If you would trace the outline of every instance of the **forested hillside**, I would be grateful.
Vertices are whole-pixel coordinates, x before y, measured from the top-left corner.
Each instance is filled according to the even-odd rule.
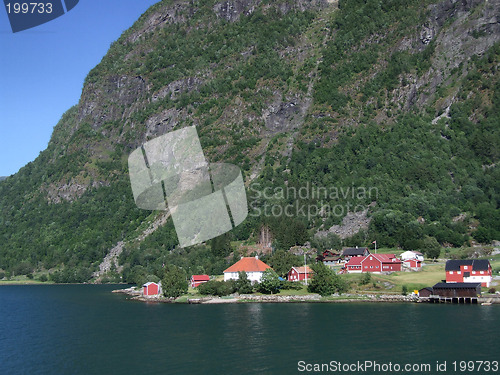
[[[11,274],[30,274],[34,271],[53,270],[56,281],[87,281],[109,250],[121,240],[125,243],[119,270],[125,281],[136,281],[159,270],[166,262],[180,265],[189,273],[220,273],[230,262],[231,240],[255,242],[262,224],[270,227],[276,248],[286,250],[293,246],[322,240],[318,235],[341,223],[347,212],[366,210],[369,226],[341,240],[333,235],[332,245],[367,245],[376,240],[380,246],[420,249],[431,240],[453,248],[500,240],[500,175],[498,167],[500,136],[500,1],[363,0],[315,1],[266,0],[190,1],[159,1],[113,44],[104,59],[87,75],[79,104],[67,111],[56,126],[47,149],[34,161],[0,183],[0,269]],[[182,249],[177,246],[177,238],[171,220],[146,237],[144,231],[160,214],[135,207],[128,177],[127,156],[145,141],[188,125],[196,125],[206,157],[211,162],[229,161],[242,169],[248,189],[250,215],[237,229],[205,245]],[[285,214],[288,205],[306,205],[310,210],[294,209]],[[303,188],[308,191],[305,197],[290,194]],[[117,279],[119,275],[114,269],[108,277]],[[274,213],[266,214],[266,207],[274,207]],[[327,208],[340,208],[328,213]]]

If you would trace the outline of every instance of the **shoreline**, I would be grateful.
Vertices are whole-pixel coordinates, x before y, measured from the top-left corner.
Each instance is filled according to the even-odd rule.
[[[132,288],[121,289],[113,290],[112,293],[124,294],[129,297],[128,300],[144,302],[161,303],[200,304],[216,304],[269,303],[353,303],[360,302],[383,303],[421,303],[418,297],[410,295],[359,295],[355,294],[333,295],[329,297],[322,297],[318,294],[296,295],[238,295],[222,297],[213,296],[186,298],[186,296],[182,296],[178,298],[170,298],[159,296],[143,296],[141,292]]]

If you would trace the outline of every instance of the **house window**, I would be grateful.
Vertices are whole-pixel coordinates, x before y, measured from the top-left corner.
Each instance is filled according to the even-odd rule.
[[[468,266],[464,266],[464,270],[467,270],[468,268]]]
[[[484,274],[484,271],[480,271],[480,274]]]
[[[457,271],[457,274],[461,274],[461,271]]]
[[[453,273],[453,271],[450,271],[449,274],[452,275]]]

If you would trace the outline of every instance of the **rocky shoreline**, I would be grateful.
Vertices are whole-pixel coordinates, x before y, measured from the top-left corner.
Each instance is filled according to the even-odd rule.
[[[330,297],[323,298],[319,294],[297,295],[233,295],[225,297],[219,297],[209,296],[197,298],[189,298],[180,300],[173,298],[168,298],[160,296],[144,296],[140,291],[133,288],[113,290],[112,293],[118,293],[128,295],[130,300],[145,302],[172,303],[201,304],[218,304],[241,303],[344,303],[367,302],[375,302],[394,303],[409,302],[414,303],[419,301],[418,297],[411,295],[395,295],[345,294],[341,295],[335,294]]]

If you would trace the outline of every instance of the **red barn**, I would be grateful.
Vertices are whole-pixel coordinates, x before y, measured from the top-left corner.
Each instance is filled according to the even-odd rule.
[[[391,272],[401,271],[402,266],[402,262],[396,258],[394,254],[370,254],[364,257],[352,257],[346,265],[347,272],[352,273],[361,273],[368,272],[372,273]]]
[[[152,282],[148,282],[143,285],[143,295],[145,296],[149,296],[158,295],[160,292],[160,288],[159,284]]]
[[[306,280],[306,274],[307,276],[307,280],[311,280],[313,273],[312,269],[310,269],[308,265],[304,267],[292,267],[292,269],[288,272],[287,276],[287,280],[292,281],[301,281]]]
[[[476,282],[481,283],[481,286],[486,287],[490,286],[492,279],[492,269],[488,260],[481,260],[476,259],[472,260],[448,260],[445,267],[446,275],[446,283],[467,283]]]
[[[206,282],[210,280],[209,276],[207,275],[192,275],[190,281],[192,289],[197,287],[201,284]]]

